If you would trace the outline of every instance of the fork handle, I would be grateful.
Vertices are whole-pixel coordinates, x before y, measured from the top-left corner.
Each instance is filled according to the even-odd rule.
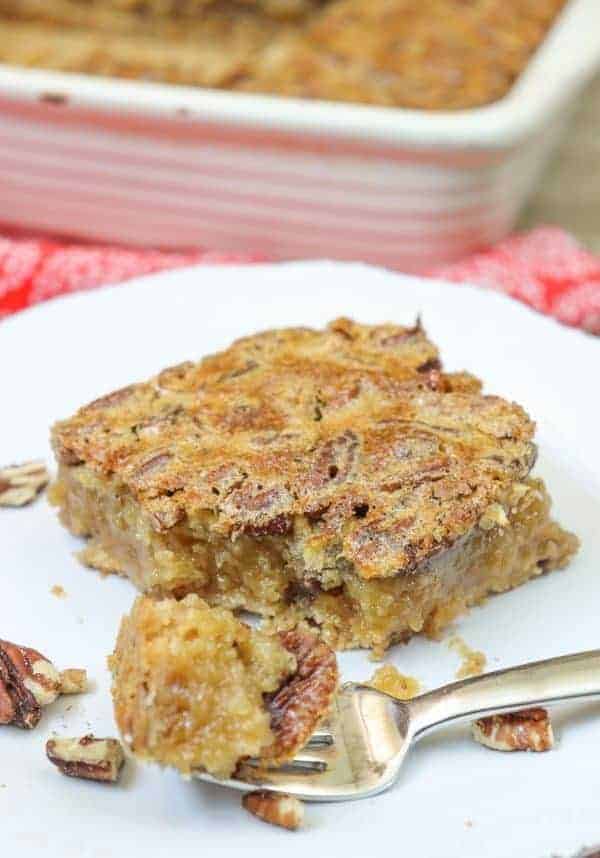
[[[413,726],[413,737],[418,738],[431,730],[449,723],[464,720],[474,720],[479,717],[541,705],[549,705],[583,698],[600,697],[600,650],[593,650],[531,663],[494,672],[450,684],[415,698],[409,703],[410,719]]]

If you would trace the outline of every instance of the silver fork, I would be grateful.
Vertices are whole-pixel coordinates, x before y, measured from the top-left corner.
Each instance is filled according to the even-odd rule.
[[[235,779],[217,780],[202,772],[195,773],[198,778],[244,791],[262,789],[289,793],[309,801],[338,801],[365,798],[386,790],[397,780],[405,756],[412,743],[433,730],[458,721],[471,721],[483,716],[526,708],[600,696],[600,649],[527,664],[452,683],[404,702],[364,685],[348,682],[340,690],[327,725],[313,736],[305,748],[289,765],[276,769],[262,770],[251,761],[244,765]]]

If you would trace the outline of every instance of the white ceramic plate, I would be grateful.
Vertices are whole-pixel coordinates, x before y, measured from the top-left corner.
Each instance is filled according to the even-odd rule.
[[[0,853],[6,855],[76,858],[272,854],[370,856],[403,854],[425,858],[541,858],[572,855],[585,844],[600,843],[598,746],[600,704],[589,703],[556,712],[560,743],[555,751],[539,755],[493,753],[474,744],[463,727],[425,740],[414,750],[395,789],[374,799],[342,805],[310,805],[306,830],[295,835],[265,826],[239,809],[239,794],[197,782],[185,783],[172,772],[129,763],[121,786],[109,787],[62,777],[44,758],[44,742],[51,733],[115,735],[105,658],[112,648],[119,616],[127,610],[135,594],[128,582],[83,569],[71,555],[78,543],[62,530],[44,499],[24,510],[0,510],[0,636],[41,649],[60,667],[86,666],[94,682],[92,694],[55,703],[34,732],[0,728]],[[235,336],[275,325],[322,324],[341,313],[368,322],[387,320],[410,323],[419,311],[430,334],[441,347],[448,368],[468,368],[486,379],[487,389],[519,400],[538,421],[541,453],[537,469],[546,478],[555,499],[557,516],[580,535],[584,547],[571,567],[489,601],[460,622],[457,629],[471,646],[484,650],[491,668],[600,646],[597,614],[600,597],[600,459],[597,435],[597,402],[600,343],[548,320],[503,297],[472,288],[407,278],[359,265],[307,263],[276,267],[200,268],[160,275],[106,290],[55,300],[0,325],[0,453],[3,462],[50,456],[47,439],[50,424],[96,396],[172,364],[222,348]],[[389,653],[389,659],[430,688],[453,679],[459,661],[443,642],[416,640]],[[374,668],[364,653],[349,653],[340,657],[344,678],[366,678]],[[63,586],[68,596],[59,600],[49,592],[54,583]]]

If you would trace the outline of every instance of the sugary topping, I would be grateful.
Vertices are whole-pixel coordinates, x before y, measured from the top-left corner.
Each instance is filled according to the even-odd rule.
[[[442,373],[437,348],[427,339],[420,323],[410,328],[389,325],[365,326],[340,318],[321,331],[305,329],[274,330],[240,340],[220,354],[167,369],[146,383],[135,384],[96,400],[54,428],[53,441],[58,458],[65,466],[83,464],[100,474],[111,475],[139,502],[157,531],[166,531],[184,522],[236,538],[242,532],[258,539],[294,538],[307,568],[349,564],[364,578],[389,576],[412,570],[429,557],[448,547],[479,522],[513,482],[525,478],[535,460],[534,425],[519,406],[482,393],[475,377]]]

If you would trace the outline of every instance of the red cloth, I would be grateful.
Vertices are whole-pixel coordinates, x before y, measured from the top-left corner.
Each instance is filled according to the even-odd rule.
[[[0,318],[45,300],[64,294],[122,282],[135,277],[196,264],[207,263],[214,264],[262,262],[262,257],[248,254],[228,254],[205,251],[180,253],[85,244],[61,243],[43,238],[0,238]]]
[[[570,235],[557,228],[543,227],[526,234],[513,236],[491,248],[457,263],[434,269],[429,275],[457,282],[470,282],[505,293],[562,322],[600,335],[600,259],[584,249]],[[62,244],[48,239],[16,237],[0,239],[0,317],[57,295],[119,282],[144,274],[201,263],[257,262],[262,260],[254,255],[221,254],[203,251],[178,253],[77,244]]]
[[[456,282],[469,282],[499,291],[518,299],[541,312],[552,316],[562,323],[580,328],[592,334],[600,335],[600,258],[587,251],[571,236],[559,228],[542,227],[525,234],[517,234],[484,251],[457,263],[437,268],[430,275]]]

